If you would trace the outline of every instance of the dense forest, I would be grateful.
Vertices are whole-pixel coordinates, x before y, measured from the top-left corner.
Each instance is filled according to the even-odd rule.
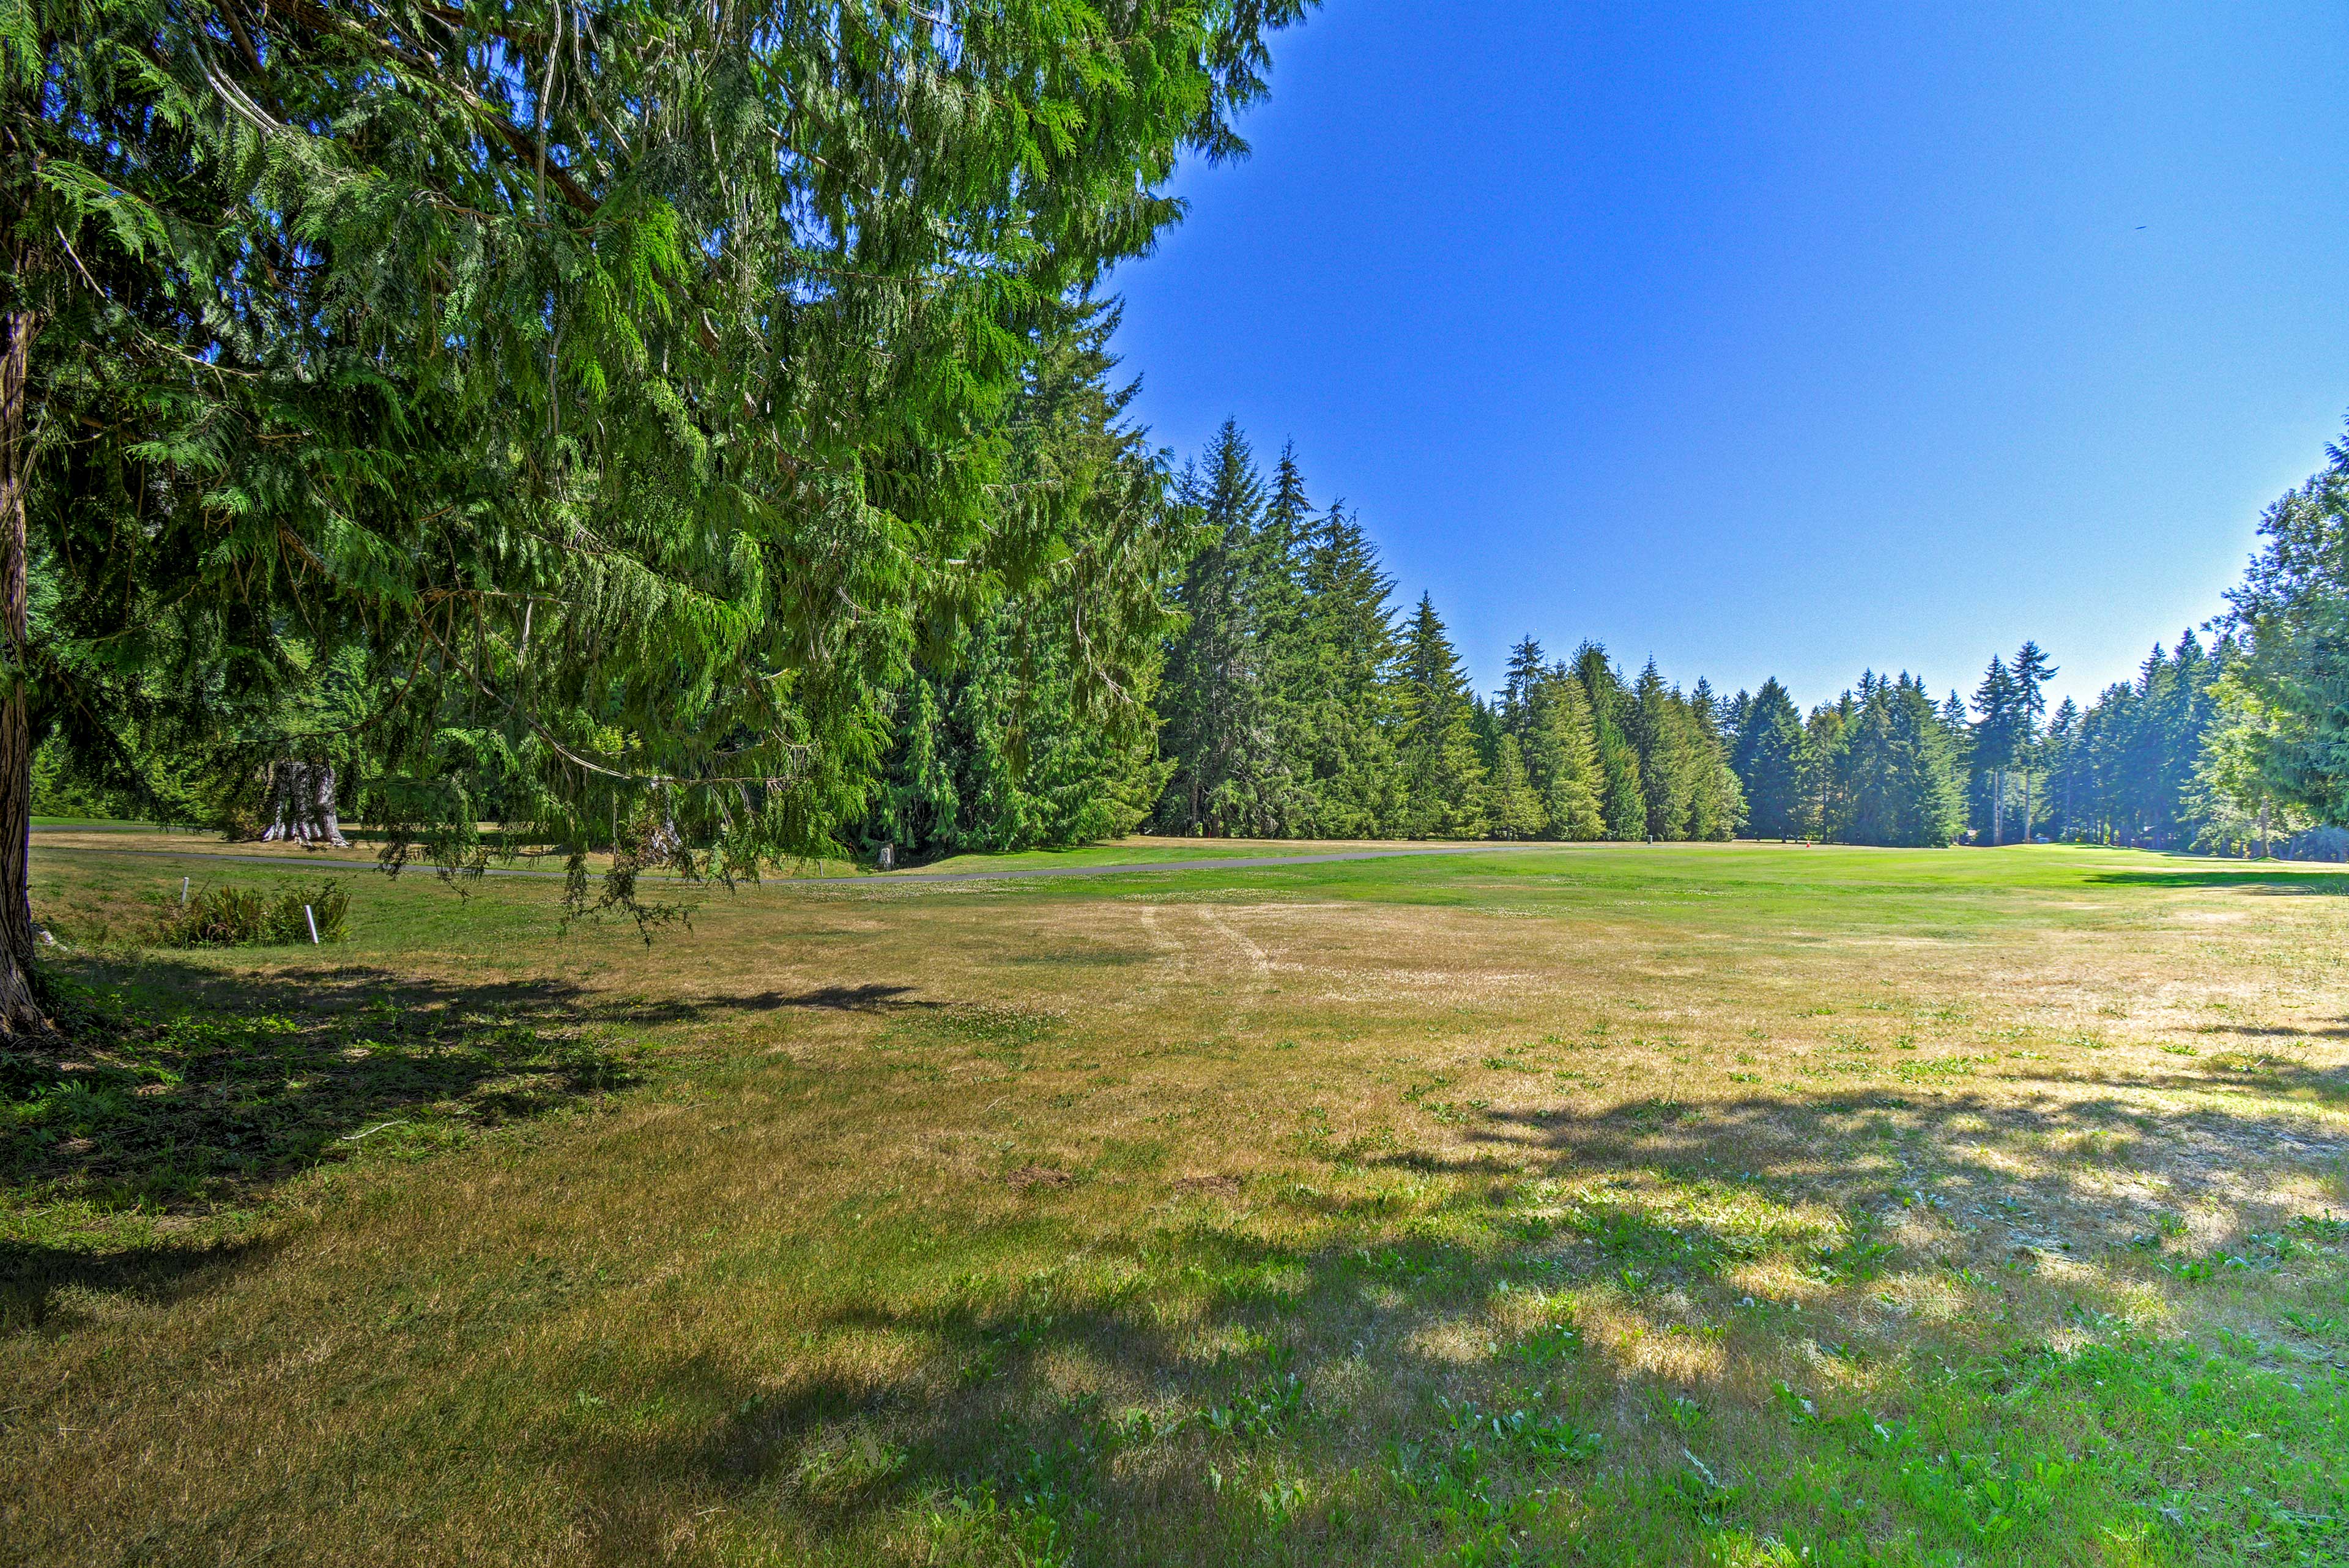
[[[1591,641],[1553,659],[1530,635],[1512,649],[1501,691],[1472,692],[1447,628],[1429,596],[1401,612],[1373,542],[1340,502],[1316,507],[1293,449],[1264,471],[1245,434],[1228,422],[1203,454],[1168,482],[1167,620],[1146,691],[1158,735],[1106,743],[1073,708],[1052,665],[1004,652],[1054,607],[1040,602],[1007,612],[957,674],[922,677],[902,698],[885,790],[859,828],[860,842],[921,854],[1060,843],[1134,829],[1210,836],[1667,840],[1763,836],[1899,846],[2054,840],[2340,857],[2349,836],[2328,827],[2322,793],[2294,792],[2258,748],[2278,727],[2255,696],[2245,649],[2266,591],[2246,587],[2209,645],[2190,628],[2084,709],[2068,698],[2050,711],[2045,688],[2059,670],[2035,641],[1992,660],[1971,694],[1933,695],[1917,677],[1864,672],[1856,686],[1805,712],[1777,680],[1731,696],[1668,683],[1652,660],[1630,674]],[[2338,529],[2335,464],[2271,513],[2266,531]],[[1089,407],[1105,421],[1124,405],[1105,389],[1112,366],[1098,335],[1088,341]],[[1147,466],[1131,431],[1122,451]]]

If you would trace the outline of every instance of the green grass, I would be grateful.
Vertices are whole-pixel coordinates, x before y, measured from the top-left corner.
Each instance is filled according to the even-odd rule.
[[[2349,1560],[2349,878],[2105,851],[1885,852],[1768,846],[1596,846],[1296,867],[928,886],[905,878],[693,892],[693,929],[644,944],[627,921],[559,931],[545,885],[359,877],[338,948],[154,953],[112,935],[178,866],[36,848],[36,909],[64,937],[79,1043],[66,1059],[10,1055],[0,1192],[0,1536],[24,1562],[1233,1563],[2266,1563]]]
[[[1137,836],[1106,843],[999,854],[968,854],[946,857],[908,869],[910,874],[1133,865],[1239,858],[1335,856],[1355,852],[1463,846],[1426,843],[1401,844],[1381,841],[1330,841],[1259,840]]]

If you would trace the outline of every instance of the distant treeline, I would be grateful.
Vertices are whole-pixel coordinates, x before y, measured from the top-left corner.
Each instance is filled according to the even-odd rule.
[[[2044,691],[2057,670],[2035,642],[1992,661],[1971,696],[1934,697],[1915,676],[1863,674],[1856,687],[1804,712],[1776,679],[1733,696],[1668,683],[1651,660],[1630,675],[1591,641],[1555,659],[1530,636],[1513,649],[1500,691],[1475,693],[1430,596],[1400,615],[1375,546],[1343,503],[1315,506],[1292,449],[1263,472],[1246,436],[1229,422],[1171,487],[1190,538],[1167,587],[1178,612],[1148,689],[1157,741],[1103,745],[1051,688],[1067,677],[1038,660],[1006,656],[1040,605],[1008,607],[974,657],[913,680],[888,764],[890,787],[860,831],[914,854],[1069,842],[1126,831],[1232,836],[1701,840],[1744,836],[1894,846],[2056,839],[2239,852],[2292,837],[2326,818],[2323,783],[2292,758],[2284,704],[2261,698],[2250,648],[2259,615],[2338,603],[2337,588],[2275,571],[2281,543],[2235,597],[2237,614],[2208,647],[2191,629],[2084,709],[2067,698],[2051,714]],[[2266,532],[2338,537],[2342,459],[2271,513]],[[2337,833],[2300,840],[2326,853]]]

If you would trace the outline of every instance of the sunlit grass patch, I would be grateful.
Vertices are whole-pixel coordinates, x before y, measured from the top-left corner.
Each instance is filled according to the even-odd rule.
[[[2349,998],[2298,956],[2349,938],[2339,899],[2264,900],[2257,921],[2168,919],[2241,897],[2221,886],[2083,883],[2168,863],[2122,855],[1811,854],[1740,847],[1573,850],[1067,883],[750,889],[709,901],[690,939],[646,950],[620,931],[554,936],[540,907],[510,884],[460,904],[427,883],[355,880],[353,940],[336,954],[83,955],[81,974],[138,987],[136,1041],[53,1062],[10,1088],[11,1157],[58,1162],[0,1211],[17,1329],[0,1339],[19,1425],[4,1428],[11,1540],[31,1562],[285,1554],[316,1562],[591,1560],[868,1564],[1354,1563],[2148,1563],[2339,1561],[2344,1359],[2349,1359],[2349,1127],[2333,1099]],[[209,1182],[123,1201],[108,1166],[166,1131],[214,1162]],[[95,862],[61,899],[138,897],[134,873]],[[248,1124],[283,1155],[240,1166]]]

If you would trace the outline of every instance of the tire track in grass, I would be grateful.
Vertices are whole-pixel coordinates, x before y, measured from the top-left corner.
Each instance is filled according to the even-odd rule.
[[[1264,949],[1238,929],[1229,919],[1210,905],[1195,905],[1203,924],[1237,949],[1249,964],[1254,982],[1244,994],[1239,1009],[1226,1021],[1226,1033],[1236,1033],[1252,1019],[1260,1002],[1270,992],[1273,962]]]

